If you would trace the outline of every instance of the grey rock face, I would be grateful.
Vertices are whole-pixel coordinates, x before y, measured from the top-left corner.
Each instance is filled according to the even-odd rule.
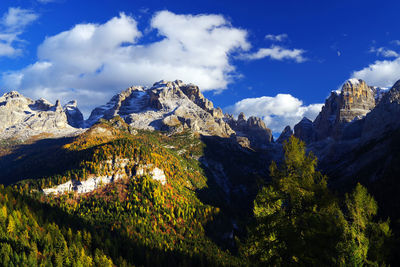
[[[343,128],[349,123],[361,119],[375,107],[375,101],[381,97],[382,91],[367,85],[363,80],[351,79],[346,81],[342,87],[340,94],[336,92],[332,92],[330,96],[326,101],[324,106],[314,122],[316,133],[316,140],[321,140],[330,137],[337,139],[341,139],[343,132]]]
[[[362,128],[362,132],[361,137],[365,141],[378,138],[382,135],[390,132],[400,128],[400,122],[399,118],[400,114],[400,79],[393,86],[382,98],[378,105],[365,117],[365,121]]]
[[[81,131],[73,127],[69,124],[66,113],[61,106],[59,101],[54,105],[43,99],[41,99],[34,101],[21,95],[17,92],[13,91],[5,94],[0,99],[0,139],[9,138],[14,138],[24,140],[36,135],[46,133],[55,136],[64,136],[77,134]]]
[[[235,132],[224,121],[221,109],[215,109],[210,101],[203,96],[197,86],[189,84],[185,84],[181,81],[177,80],[173,82],[161,81],[156,83],[150,88],[139,86],[132,87],[115,96],[105,105],[99,107],[94,109],[86,123],[88,126],[92,125],[101,118],[109,119],[117,115],[121,116],[124,120],[134,128],[167,131],[171,133],[179,132],[185,129],[190,129],[200,134],[227,137]]]
[[[84,120],[83,115],[80,111],[77,106],[77,101],[73,100],[73,101],[68,102],[63,108],[67,116],[67,120],[70,126],[77,128],[83,128],[84,126]]]
[[[290,126],[286,126],[280,135],[276,142],[278,143],[282,143],[290,138],[293,134],[293,132]]]
[[[299,123],[294,126],[294,135],[301,140],[308,144],[314,141],[316,137],[316,134],[313,122],[307,118],[305,116]]]
[[[220,108],[215,108],[212,102],[204,97],[197,86],[190,84],[184,84],[180,79],[173,82],[167,81],[161,81],[156,83],[150,88],[139,86],[132,87],[113,97],[107,104],[94,109],[86,123],[88,126],[92,125],[101,118],[109,119],[117,115],[121,116],[128,124],[134,128],[166,131],[171,134],[188,129],[203,135],[214,135],[222,137],[227,137],[234,135],[241,137],[236,140],[246,146],[250,143],[252,147],[259,147],[272,141],[272,134],[261,119],[254,117],[250,117],[247,121],[242,114],[237,121],[231,116],[225,116]]]
[[[355,118],[359,118],[363,117],[370,111],[375,107],[375,96],[372,87],[368,86],[363,80],[350,79],[343,85],[340,96],[340,101],[339,122],[350,122]]]
[[[389,152],[392,148],[390,144],[394,142],[391,138],[397,135],[400,128],[400,122],[398,118],[400,117],[400,80],[388,91],[381,92],[379,101],[377,105],[361,119],[354,119],[351,121],[343,124],[341,139],[336,140],[329,138],[313,143],[309,147],[318,157],[322,168],[338,177],[350,177],[356,173],[360,173],[365,169],[370,169],[375,163],[381,161],[387,157],[388,161],[391,157],[391,152]],[[365,102],[367,106],[365,110],[371,107],[371,101],[367,91],[364,86],[364,98],[370,100]],[[365,173],[372,180],[379,176],[375,173]],[[351,119],[344,117],[347,121]],[[359,115],[361,111],[357,110]]]
[[[244,137],[248,139],[252,147],[257,148],[261,148],[270,143],[273,142],[273,138],[271,130],[267,128],[265,124],[260,118],[252,116],[247,119],[243,113],[240,113],[237,120],[234,119],[233,116],[226,116],[225,120],[229,125],[235,132],[237,136]]]
[[[315,131],[316,129],[316,136],[317,140],[321,140],[331,136],[334,131],[336,124],[337,118],[339,111],[339,96],[336,92],[332,92],[328,99],[326,99],[325,103],[321,111],[314,121]]]

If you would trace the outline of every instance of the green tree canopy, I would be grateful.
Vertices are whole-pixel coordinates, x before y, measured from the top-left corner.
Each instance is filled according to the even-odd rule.
[[[327,186],[327,177],[316,170],[317,158],[311,153],[306,153],[305,144],[295,137],[291,137],[284,145],[285,156],[280,168],[273,162],[270,167],[271,182],[260,190],[254,202],[254,222],[249,228],[249,236],[247,241],[240,251],[254,263],[273,265],[305,265],[310,266],[343,265],[358,265],[368,262],[367,256],[369,244],[368,240],[375,232],[375,238],[379,240],[380,244],[384,243],[381,237],[390,235],[390,231],[387,223],[372,224],[372,217],[376,214],[377,206],[373,199],[361,185],[357,186],[354,193],[346,197],[347,213],[343,213],[337,200],[329,190]],[[382,261],[378,256],[374,255],[374,261]],[[381,249],[385,245],[378,245],[377,249]]]

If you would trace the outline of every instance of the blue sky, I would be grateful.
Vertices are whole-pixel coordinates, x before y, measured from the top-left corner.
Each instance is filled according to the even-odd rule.
[[[340,1],[297,1],[180,1],[106,0],[102,1],[50,0],[2,0],[0,8],[0,94],[15,89],[32,98],[44,97],[52,101],[60,98],[63,103],[76,98],[79,106],[87,116],[91,109],[108,101],[111,96],[131,85],[151,85],[154,81],[179,79],[197,84],[215,104],[235,114],[243,110],[247,116],[254,115],[261,116],[270,128],[277,134],[286,124],[293,125],[306,115],[313,120],[330,91],[338,89],[346,79],[353,77],[365,79],[370,85],[389,87],[400,78],[400,30],[398,19],[400,4],[394,1]]]

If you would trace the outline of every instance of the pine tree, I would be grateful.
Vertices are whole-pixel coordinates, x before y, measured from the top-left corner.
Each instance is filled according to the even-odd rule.
[[[359,184],[357,184],[354,190],[351,194],[346,194],[346,198],[345,203],[347,211],[347,215],[349,222],[348,233],[351,239],[350,246],[353,253],[353,262],[360,264],[369,264],[384,265],[388,255],[390,254],[390,248],[389,244],[391,237],[391,231],[389,225],[389,221],[381,222],[374,222],[373,219],[377,214],[378,206],[375,200],[368,192],[366,188]]]
[[[260,190],[254,202],[254,212],[255,222],[249,229],[249,238],[241,251],[254,262],[275,265],[332,265],[339,264],[344,261],[344,252],[340,250],[340,245],[344,238],[344,231],[346,224],[343,214],[327,187],[326,177],[316,170],[317,159],[312,153],[307,154],[305,150],[305,144],[296,138],[292,137],[284,144],[285,158],[279,169],[273,161],[270,168],[271,183]]]

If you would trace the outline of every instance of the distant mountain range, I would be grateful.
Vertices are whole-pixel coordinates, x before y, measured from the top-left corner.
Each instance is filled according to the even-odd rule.
[[[384,207],[388,210],[400,208],[400,199],[395,192],[400,192],[400,183],[394,178],[400,171],[396,166],[400,166],[399,148],[397,144],[400,134],[400,80],[390,90],[369,86],[363,80],[351,79],[345,82],[340,91],[332,91],[314,122],[304,117],[292,130],[289,126],[285,128],[279,138],[274,141],[271,131],[260,118],[254,117],[247,118],[241,113],[237,119],[228,114],[224,114],[220,108],[215,108],[212,102],[204,97],[197,86],[192,84],[184,84],[181,80],[156,82],[152,87],[134,86],[116,95],[107,103],[94,109],[85,121],[74,100],[62,107],[59,101],[54,105],[43,99],[34,101],[16,92],[7,93],[0,97],[0,136],[2,140],[26,141],[32,139],[54,138],[76,136],[84,132],[101,119],[109,120],[116,116],[120,116],[134,132],[139,129],[163,131],[168,136],[189,130],[201,136],[222,138],[245,149],[249,149],[265,155],[265,158],[279,160],[282,155],[281,144],[292,135],[306,142],[308,149],[317,155],[320,168],[331,176],[331,185],[339,190],[352,186],[359,180],[370,186],[378,199],[389,203]],[[397,202],[385,201],[388,196],[387,191],[391,197],[396,197]]]

